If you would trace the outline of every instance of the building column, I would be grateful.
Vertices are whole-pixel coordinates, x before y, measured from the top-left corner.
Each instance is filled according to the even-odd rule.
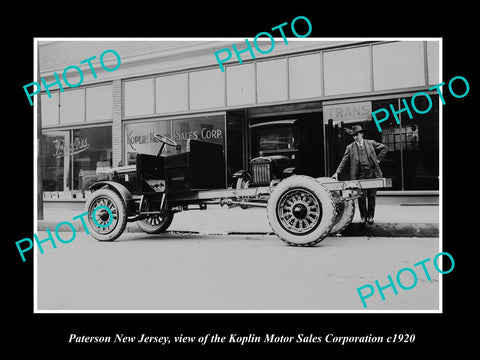
[[[119,80],[114,80],[112,84],[113,99],[112,104],[113,107],[112,112],[112,166],[115,167],[119,166],[122,162],[122,140],[123,136],[122,121],[122,82],[119,78]]]

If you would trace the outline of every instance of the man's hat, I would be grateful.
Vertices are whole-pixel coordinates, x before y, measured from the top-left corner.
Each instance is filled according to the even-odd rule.
[[[361,126],[359,125],[352,125],[354,126],[350,129],[346,129],[347,133],[351,135],[353,135],[357,133],[362,132],[362,133],[364,132]]]

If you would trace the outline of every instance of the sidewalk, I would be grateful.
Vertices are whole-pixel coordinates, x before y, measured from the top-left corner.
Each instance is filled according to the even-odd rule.
[[[343,232],[342,236],[400,237],[439,237],[439,205],[382,205],[378,204],[376,208],[375,224],[360,226],[359,221],[359,215],[357,209],[351,225]],[[186,211],[175,214],[174,219],[168,230],[170,232],[190,232],[202,234],[264,234],[272,233],[266,215],[266,210],[262,208],[252,208],[245,210],[238,207],[231,208],[212,205],[206,210],[198,210]],[[43,231],[47,228],[53,231],[59,222],[68,221],[75,225],[77,231],[84,231],[80,220],[72,220],[72,218],[84,212],[82,203],[65,203],[63,207],[59,204],[55,204],[56,208],[45,203],[44,214],[44,220],[38,220],[38,231]],[[125,232],[142,232],[135,223],[128,223]]]

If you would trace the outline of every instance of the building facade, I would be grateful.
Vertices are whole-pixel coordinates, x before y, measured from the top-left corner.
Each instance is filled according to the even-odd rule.
[[[241,64],[236,57],[223,64],[226,70],[222,72],[213,53],[235,44],[238,49],[246,48],[245,39],[220,40],[162,39],[114,40],[39,41],[40,75],[50,87],[41,91],[42,129],[40,144],[42,188],[45,201],[86,201],[89,185],[106,177],[107,168],[134,164],[136,153],[157,154],[160,145],[152,134],[156,132],[169,136],[181,145],[181,149],[166,148],[167,154],[184,150],[190,137],[223,145],[226,165],[225,186],[231,186],[233,172],[248,168],[250,159],[259,155],[251,135],[255,124],[285,120],[296,120],[312,124],[314,141],[309,150],[315,158],[315,176],[332,176],[348,143],[352,141],[344,129],[359,123],[365,130],[365,137],[387,144],[389,151],[381,166],[385,176],[393,179],[393,188],[381,191],[378,195],[406,197],[413,195],[437,202],[439,191],[440,130],[441,110],[437,93],[428,89],[440,82],[441,41],[437,39],[398,41],[371,40],[359,41],[312,39],[289,39],[288,44],[278,40],[269,54],[255,53],[255,59],[247,51],[241,54]],[[399,112],[400,126],[393,117],[384,123],[380,133],[371,117],[372,111],[392,105],[397,111],[403,108],[402,99],[409,101],[418,90],[430,94],[434,104],[429,112],[421,115],[414,112],[411,119],[406,112]],[[265,146],[282,147],[287,143],[268,143],[269,139],[285,139],[289,136],[280,131],[263,135]],[[117,59],[109,53],[100,61],[100,56],[106,50],[112,50],[120,56],[121,64],[113,72]],[[57,76],[62,80],[62,73],[70,86],[63,83],[63,92],[56,82]],[[417,108],[424,109],[429,106],[417,98]],[[64,74],[64,69],[73,65],[81,69],[81,73],[72,68]]]

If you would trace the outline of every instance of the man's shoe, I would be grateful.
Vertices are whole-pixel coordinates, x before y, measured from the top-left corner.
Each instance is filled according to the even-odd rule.
[[[375,222],[374,221],[372,217],[371,219],[370,216],[367,220],[368,224],[371,225]]]
[[[360,223],[361,225],[365,225],[366,223],[366,218],[361,218]]]

